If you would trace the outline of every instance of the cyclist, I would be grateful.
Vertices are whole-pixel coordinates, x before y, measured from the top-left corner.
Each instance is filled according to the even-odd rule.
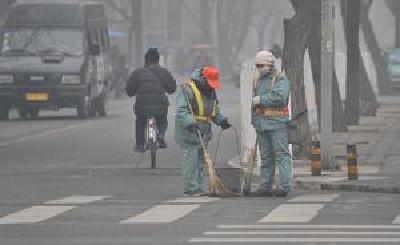
[[[149,48],[144,56],[145,62],[144,67],[136,69],[130,76],[127,82],[127,93],[129,97],[136,96],[135,110],[136,118],[136,141],[135,152],[143,152],[146,150],[144,145],[145,129],[148,117],[155,116],[158,130],[157,140],[160,148],[166,148],[167,144],[165,140],[165,135],[168,125],[167,117],[169,102],[166,93],[173,94],[176,90],[176,81],[169,70],[159,65],[160,54],[157,48]]]

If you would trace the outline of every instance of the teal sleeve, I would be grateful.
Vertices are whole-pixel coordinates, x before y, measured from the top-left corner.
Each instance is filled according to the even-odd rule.
[[[176,99],[176,121],[185,127],[191,124],[195,123],[195,121],[191,112],[190,111],[188,104],[187,99],[182,88],[183,87],[180,87],[177,94]]]
[[[265,107],[278,107],[287,105],[289,93],[289,82],[287,78],[283,77],[278,81],[272,89],[271,92],[267,92],[266,94],[260,96],[260,103]]]
[[[217,99],[217,104],[216,113],[214,117],[213,116],[212,121],[217,125],[221,125],[223,121],[225,118],[225,117],[222,112],[219,104],[219,102]]]

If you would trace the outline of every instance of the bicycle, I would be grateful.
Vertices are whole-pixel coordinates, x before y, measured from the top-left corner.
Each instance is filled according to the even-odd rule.
[[[151,168],[154,169],[156,168],[156,159],[157,139],[157,129],[155,117],[151,116],[153,117],[148,118],[147,121],[146,136],[145,141],[146,139],[145,145],[146,149],[150,149],[151,163]]]

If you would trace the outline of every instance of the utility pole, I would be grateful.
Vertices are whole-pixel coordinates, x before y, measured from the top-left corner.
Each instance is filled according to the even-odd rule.
[[[322,0],[321,5],[321,135],[320,141],[321,145],[321,159],[322,169],[327,170],[333,170],[335,166],[334,165],[332,153],[332,87],[334,52],[333,32],[334,30],[333,14],[334,8],[334,0]]]

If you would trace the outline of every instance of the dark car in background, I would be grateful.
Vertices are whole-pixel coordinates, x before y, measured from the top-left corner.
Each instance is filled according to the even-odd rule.
[[[18,0],[12,7],[1,31],[0,42],[0,120],[8,120],[10,108],[17,108],[21,118],[37,118],[41,109],[56,110],[63,108],[76,108],[78,117],[82,119],[95,115],[106,116],[107,91],[111,73],[110,58],[110,45],[108,36],[107,21],[103,5],[96,2],[86,2],[74,0]]]

